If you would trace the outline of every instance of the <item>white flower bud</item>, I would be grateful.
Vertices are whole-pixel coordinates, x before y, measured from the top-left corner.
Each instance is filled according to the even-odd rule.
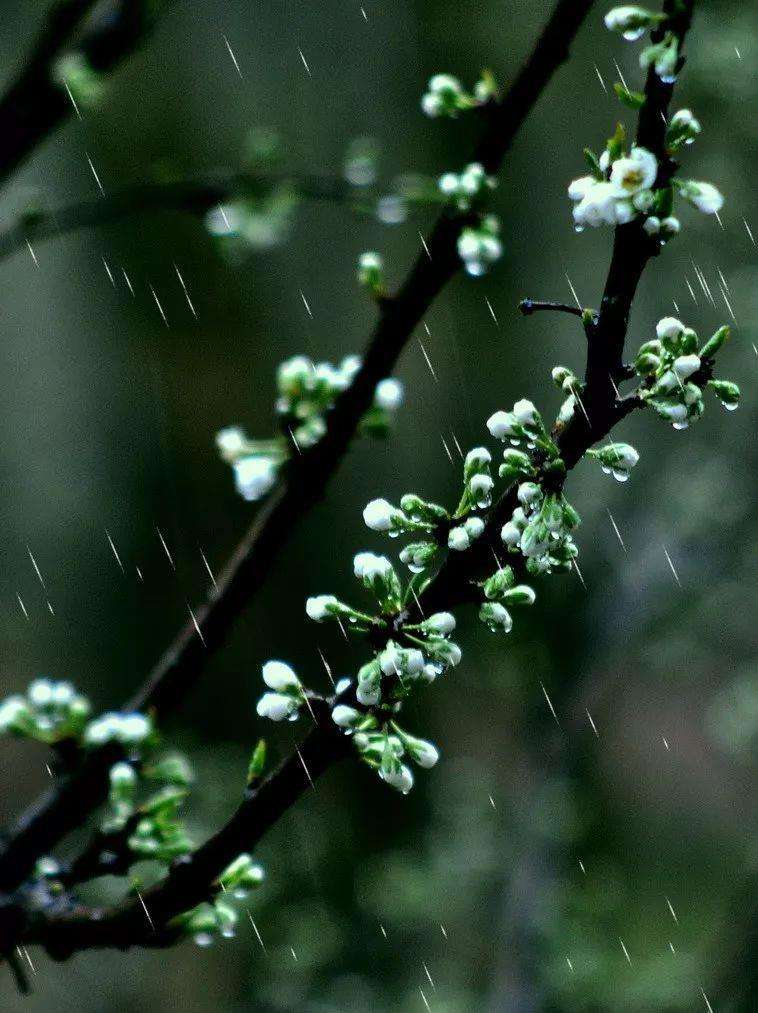
[[[724,200],[723,196],[717,188],[710,183],[699,181],[687,181],[681,189],[684,196],[700,211],[707,214],[714,214],[719,212],[723,206]]]
[[[470,547],[471,541],[467,532],[463,526],[459,526],[450,530],[448,537],[448,547],[453,550],[458,551],[465,551]]]
[[[408,794],[413,786],[414,779],[412,772],[408,766],[401,765],[397,770],[387,771],[380,769],[379,773],[381,778],[388,784],[404,794]]]
[[[484,530],[485,526],[484,521],[479,517],[469,517],[464,523],[464,528],[468,538],[472,541],[480,537]]]
[[[394,378],[386,378],[379,382],[375,391],[375,402],[377,406],[390,412],[397,409],[402,405],[404,393],[402,382]]]
[[[343,705],[337,705],[332,711],[332,719],[339,727],[347,729],[354,729],[363,719],[364,715],[359,711],[349,706]]]
[[[321,622],[332,617],[329,606],[338,604],[338,599],[332,595],[322,595],[318,596],[309,597],[306,602],[306,612],[309,618],[317,622]]]
[[[489,431],[493,437],[502,441],[514,436],[514,426],[516,420],[513,414],[501,410],[494,413],[488,420],[486,424]]]
[[[123,762],[115,763],[110,769],[109,774],[110,785],[114,788],[127,788],[136,785],[138,779],[135,770],[130,764]]]
[[[686,380],[700,369],[701,361],[699,357],[695,354],[691,354],[676,358],[673,364],[673,370],[680,380]]]
[[[29,686],[28,691],[28,696],[31,703],[36,707],[42,708],[51,705],[53,701],[53,685],[49,680],[43,679],[34,680]]]
[[[513,523],[509,521],[501,528],[501,539],[506,547],[511,548],[515,548],[520,544],[521,532]]]
[[[265,663],[262,667],[262,677],[265,684],[274,691],[285,691],[289,689],[296,689],[300,687],[300,682],[296,674],[292,668],[283,661],[272,660]]]
[[[423,622],[424,629],[429,632],[438,634],[442,636],[447,636],[453,632],[456,626],[456,621],[454,616],[449,612],[440,612],[432,615]]]
[[[290,717],[298,708],[298,701],[292,697],[272,692],[266,693],[258,700],[256,708],[258,715],[276,721],[280,721]]]
[[[223,429],[218,432],[216,436],[216,445],[222,459],[228,463],[233,463],[240,454],[244,451],[246,443],[244,432],[240,427],[232,426]]]
[[[469,485],[471,494],[478,505],[483,506],[488,506],[491,499],[491,494],[494,487],[494,481],[489,475],[483,474],[476,474],[471,479]]]
[[[679,219],[673,216],[670,216],[663,219],[660,224],[661,232],[666,235],[671,236],[679,234],[681,227]]]
[[[518,499],[526,508],[535,504],[542,498],[542,491],[539,485],[533,482],[524,482],[519,485],[517,493]]]
[[[385,532],[391,530],[393,518],[398,512],[386,499],[380,498],[376,498],[368,503],[363,512],[363,518],[366,525],[371,529],[380,532]]]
[[[540,416],[532,402],[527,399],[521,399],[514,404],[513,409],[513,414],[516,419],[521,425],[533,428],[538,425]]]
[[[415,762],[423,769],[430,769],[435,766],[439,759],[439,752],[432,742],[410,736],[406,736],[404,742],[408,753]]]
[[[661,220],[655,216],[650,216],[644,221],[643,226],[644,231],[649,235],[657,235],[661,230]]]
[[[678,319],[671,317],[667,317],[660,319],[656,326],[656,333],[658,338],[662,340],[667,338],[673,340],[679,337],[685,329],[684,325]]]

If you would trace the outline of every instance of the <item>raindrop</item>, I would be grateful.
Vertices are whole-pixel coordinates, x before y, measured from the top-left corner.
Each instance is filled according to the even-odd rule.
[[[613,470],[612,474],[615,479],[619,482],[624,482],[628,481],[629,477],[629,473],[624,471],[617,470]]]
[[[628,31],[623,32],[623,39],[627,41],[635,41],[642,37],[645,31],[644,27],[642,27],[626,30]]]

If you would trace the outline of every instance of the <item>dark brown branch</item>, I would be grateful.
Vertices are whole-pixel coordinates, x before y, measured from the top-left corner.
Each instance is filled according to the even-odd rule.
[[[348,755],[350,742],[331,721],[331,706],[322,699],[312,697],[310,709],[316,723],[299,747],[279,768],[258,786],[248,790],[241,804],[228,822],[193,854],[175,862],[167,878],[156,887],[124,905],[95,911],[85,908],[54,914],[31,915],[23,932],[24,943],[42,943],[50,955],[64,960],[79,949],[110,947],[125,949],[133,946],[162,947],[176,942],[179,932],[169,925],[172,918],[211,898],[217,892],[216,879],[241,852],[253,849],[263,835],[313,784],[326,769]]]
[[[495,547],[500,526],[510,515],[517,502],[513,486],[504,495],[488,516],[486,535],[475,548],[464,554],[451,555],[421,599],[420,608],[426,612],[446,609],[471,596],[472,582],[492,570],[490,554]],[[68,916],[62,920],[46,919],[38,937],[31,933],[30,940],[39,938],[54,955],[66,956],[78,946],[129,945],[134,942],[134,933],[139,931],[139,912],[133,904],[125,910],[106,913],[95,919],[89,912],[79,918]],[[611,320],[604,319],[602,310],[594,326],[599,329],[624,323],[619,352],[619,365],[623,351],[626,327],[637,282],[652,253],[638,250],[639,259],[628,264],[632,277],[625,277],[618,259],[625,255],[618,238],[629,226],[617,228],[603,306]],[[615,393],[608,403],[596,402],[601,406],[594,417],[581,423],[573,422],[554,435],[570,470],[590,445],[607,434],[615,424],[642,402],[635,394],[619,399]],[[192,892],[201,886],[194,877],[182,884],[176,869],[174,887],[167,885],[156,888],[151,899],[153,906],[165,919],[178,910],[175,906],[189,897],[195,902],[208,894],[210,872],[218,874],[223,866],[212,864],[200,878],[206,893]],[[322,722],[305,742],[321,762],[329,750],[328,743],[334,740],[335,732],[329,729],[328,704]],[[596,353],[596,345],[588,345],[588,389],[592,358]],[[649,82],[647,92],[649,102],[656,94],[656,85]],[[165,938],[158,933],[152,937],[156,946]],[[142,926],[140,942],[150,939]],[[665,112],[669,99],[658,111]],[[226,840],[227,826],[220,834]],[[610,331],[611,335],[618,339],[618,331]],[[688,20],[680,35],[682,41]],[[224,859],[229,860],[229,852],[224,852]],[[288,763],[296,763],[295,756]]]
[[[175,708],[187,694],[209,655],[222,643],[230,627],[267,576],[272,562],[298,522],[322,493],[328,479],[337,468],[360,421],[373,400],[376,383],[391,372],[406,342],[440,290],[461,267],[456,248],[463,221],[445,212],[438,220],[427,243],[429,253],[421,254],[395,297],[382,303],[382,312],[370,341],[362,367],[351,387],[341,395],[328,419],[327,432],[321,441],[291,463],[281,487],[270,497],[220,577],[207,603],[195,615],[205,640],[201,642],[192,622],[188,622],[153,670],[143,688],[125,706],[139,710],[153,709],[158,718]],[[27,878],[38,856],[47,852],[104,800],[107,790],[107,772],[119,752],[110,747],[92,752],[80,768],[51,789],[21,819],[0,850],[0,889],[10,892]],[[515,135],[558,66],[567,58],[568,48],[592,4],[592,0],[559,0],[534,50],[501,102],[486,106],[484,131],[474,157],[484,163],[490,173],[495,172]],[[319,736],[315,733],[313,766],[319,768]],[[0,940],[3,934],[0,916]]]
[[[106,225],[125,218],[149,212],[179,212],[192,215],[201,215],[220,204],[249,197],[265,196],[276,184],[291,183],[299,195],[306,199],[344,203],[361,197],[348,183],[337,178],[283,174],[275,175],[241,171],[237,173],[207,177],[202,179],[137,184],[123,189],[103,199],[78,202],[54,211],[23,216],[10,228],[0,234],[0,261],[30,243],[91,227]]]
[[[33,50],[17,78],[0,99],[0,186],[4,183],[20,164],[60,125],[73,114],[73,106],[64,88],[54,80],[54,63],[74,41],[96,72],[109,72],[135,50],[153,26],[149,8],[156,6],[144,0],[115,0],[100,13],[96,0],[60,0],[51,9]]]

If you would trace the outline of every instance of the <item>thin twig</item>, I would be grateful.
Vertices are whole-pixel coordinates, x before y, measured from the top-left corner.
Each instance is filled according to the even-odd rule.
[[[558,302],[534,300],[530,298],[525,298],[519,304],[519,308],[522,314],[526,316],[530,315],[538,311],[555,311],[570,314],[575,316],[582,317],[584,311],[580,308],[576,306],[564,303]],[[0,257],[2,247],[0,239]]]

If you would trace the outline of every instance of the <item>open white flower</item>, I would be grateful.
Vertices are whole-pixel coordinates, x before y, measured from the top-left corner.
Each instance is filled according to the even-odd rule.
[[[587,225],[593,228],[603,224],[616,225],[616,203],[618,195],[616,187],[611,182],[595,182],[595,183],[573,209],[573,215],[576,225],[581,228]]]
[[[574,201],[581,201],[590,191],[594,187],[598,181],[594,176],[588,175],[578,178],[570,183],[567,191],[570,199]]]
[[[633,146],[629,156],[616,159],[611,168],[610,182],[615,188],[617,197],[631,197],[639,191],[649,189],[655,181],[658,169],[658,164],[655,155],[645,148]]]

